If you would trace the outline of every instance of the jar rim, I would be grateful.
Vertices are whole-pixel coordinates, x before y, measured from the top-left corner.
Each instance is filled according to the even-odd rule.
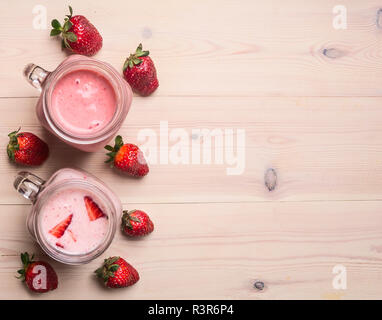
[[[55,134],[65,141],[76,144],[85,145],[98,143],[105,140],[105,137],[113,133],[115,128],[120,126],[124,120],[128,112],[130,105],[128,102],[131,93],[127,88],[129,84],[121,83],[119,74],[112,66],[107,63],[88,57],[80,57],[71,61],[65,62],[58,66],[58,68],[50,74],[46,81],[45,85],[47,89],[43,90],[42,103],[42,109],[47,122]],[[55,85],[60,79],[62,77],[70,72],[87,68],[87,67],[101,73],[110,83],[114,91],[116,99],[116,108],[113,117],[103,129],[89,135],[74,135],[58,125],[54,120],[50,112],[51,98]]]
[[[78,179],[73,179],[69,181],[65,180],[49,185],[49,188],[44,188],[39,195],[32,211],[34,221],[33,226],[33,230],[36,240],[44,251],[46,253],[52,258],[62,263],[75,265],[88,263],[102,254],[110,245],[115,235],[117,215],[114,208],[113,202],[107,194],[102,191],[99,187],[89,182]],[[96,194],[97,197],[100,198],[104,206],[106,206],[108,215],[108,230],[102,241],[101,241],[97,247],[88,252],[79,254],[73,254],[59,250],[50,244],[43,235],[40,226],[40,219],[39,214],[47,199],[46,197],[49,197],[58,191],[64,188],[72,188],[75,187],[85,189],[90,189],[92,193]]]

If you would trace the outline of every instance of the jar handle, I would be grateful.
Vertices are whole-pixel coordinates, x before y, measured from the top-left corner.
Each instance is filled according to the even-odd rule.
[[[32,202],[35,202],[37,198],[38,193],[40,192],[45,182],[44,180],[35,175],[25,171],[23,171],[18,173],[15,179],[14,184],[15,189],[27,199],[28,199]]]
[[[41,92],[42,90],[42,86],[45,80],[50,73],[50,72],[44,69],[43,68],[32,63],[29,63],[24,69],[24,75],[29,83],[36,88]]]

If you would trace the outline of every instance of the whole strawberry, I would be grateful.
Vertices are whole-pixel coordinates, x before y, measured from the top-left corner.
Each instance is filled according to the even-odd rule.
[[[139,275],[136,269],[124,260],[125,259],[115,256],[104,260],[103,266],[95,271],[96,275],[103,280],[106,286],[110,288],[118,288],[127,287],[135,284],[139,279]]]
[[[40,165],[48,158],[49,154],[49,149],[47,144],[35,135],[31,133],[27,132],[19,132],[20,128],[16,131],[12,132],[8,135],[10,139],[7,148],[7,153],[10,160],[19,164],[35,166],[33,165]]]
[[[154,225],[147,214],[140,210],[134,210],[130,211],[123,211],[122,220],[122,229],[126,235],[134,237],[142,236],[150,234],[154,229]]]
[[[138,48],[137,48],[135,53],[130,55],[126,60],[123,67],[123,73],[126,80],[129,83],[133,90],[143,96],[147,96],[154,92],[158,88],[159,84],[157,77],[156,69],[152,60],[149,56],[149,51],[142,51],[142,44],[139,44]]]
[[[62,27],[60,23],[57,19],[52,20],[51,24],[53,28],[50,33],[50,36],[62,35],[62,47],[67,48],[78,54],[89,56],[96,54],[102,47],[103,40],[101,36],[98,31],[93,24],[91,24],[87,18],[81,15],[72,16],[73,12],[71,5],[69,7],[70,14],[66,16]]]
[[[44,293],[56,289],[58,285],[58,278],[56,273],[52,267],[47,262],[39,261],[33,261],[34,256],[30,257],[28,253],[26,252],[21,254],[21,260],[23,264],[23,269],[18,270],[18,278],[25,282],[31,291],[39,293]]]
[[[132,144],[124,144],[121,136],[118,135],[115,139],[115,146],[113,147],[109,145],[105,146],[106,150],[111,151],[107,154],[110,158],[104,162],[108,163],[122,171],[136,177],[140,177],[145,176],[149,172],[149,168],[144,157],[143,153],[136,145]]]

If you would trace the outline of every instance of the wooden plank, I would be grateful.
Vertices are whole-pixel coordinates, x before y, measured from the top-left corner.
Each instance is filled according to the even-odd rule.
[[[42,167],[29,169],[44,178],[48,178],[54,171],[66,166],[78,166],[93,173],[111,186],[125,203],[179,202],[258,201],[277,200],[281,201],[316,200],[368,200],[381,199],[382,182],[382,148],[380,143],[382,134],[382,111],[380,98],[230,98],[221,99],[216,97],[202,98],[158,97],[154,100],[141,98],[135,100],[132,110],[120,132],[127,141],[137,143],[137,135],[142,128],[152,129],[159,135],[160,120],[168,121],[169,129],[184,128],[192,141],[192,128],[246,129],[245,170],[243,175],[226,175],[227,164],[158,164],[151,165],[150,174],[141,180],[132,179],[109,169],[104,163],[105,158],[104,151],[89,154],[71,149],[41,129],[34,114],[35,98],[13,99],[0,99],[0,109],[7,115],[0,124],[0,144],[7,145],[7,133],[21,125],[24,130],[34,132],[46,139],[51,147],[51,157]],[[14,166],[7,161],[7,156],[4,151],[0,156],[0,203],[27,203],[11,188],[15,173],[29,168]],[[278,175],[277,188],[270,193],[264,184],[264,173],[269,168],[274,168]]]
[[[345,202],[330,202],[218,204],[145,204],[138,207],[149,212],[157,229],[147,238],[135,241],[128,240],[119,231],[111,247],[103,256],[84,266],[67,266],[53,262],[60,279],[59,289],[43,296],[48,299],[196,299],[284,299],[288,298],[321,299],[380,299],[382,288],[378,284],[382,279],[380,271],[382,266],[382,225],[380,201],[361,201]],[[2,205],[2,216],[4,223],[0,224],[1,243],[0,252],[0,299],[18,298],[25,299],[41,298],[30,293],[13,277],[20,264],[18,255],[22,250],[35,251],[41,258],[41,252],[33,242],[27,239],[24,221],[29,207],[20,205]],[[140,271],[141,280],[134,288],[123,290],[104,290],[92,276],[92,272],[108,255],[122,255]],[[333,277],[332,270],[336,264],[345,265],[347,272],[347,290],[335,290],[332,286]],[[260,293],[252,288],[254,279],[260,279],[266,284],[266,290]],[[136,206],[124,206],[130,210]]]
[[[107,6],[90,0],[71,0],[75,13],[86,15],[100,30],[104,39],[104,47],[96,58],[109,62],[121,71],[124,58],[141,42],[150,50],[158,70],[160,87],[151,98],[134,98],[132,110],[120,131],[127,141],[137,143],[137,134],[143,129],[152,129],[158,133],[160,121],[167,121],[170,129],[185,128],[190,143],[196,139],[191,129],[245,129],[245,174],[234,176],[226,175],[226,165],[198,165],[152,164],[150,174],[142,180],[130,179],[110,170],[104,163],[104,151],[87,154],[69,148],[42,129],[34,114],[37,92],[23,80],[22,68],[31,61],[52,70],[67,54],[60,51],[59,41],[49,38],[49,21],[53,18],[63,18],[67,10],[66,4],[55,0],[42,0],[37,3],[47,7],[48,30],[34,30],[32,26],[34,1],[11,1],[0,13],[0,37],[2,41],[0,79],[0,145],[6,146],[8,132],[19,127],[38,134],[50,144],[52,154],[48,162],[32,171],[45,178],[63,166],[77,166],[92,172],[113,188],[129,210],[135,207],[148,211],[155,222],[156,230],[151,236],[140,241],[129,241],[118,231],[115,241],[104,256],[85,266],[73,267],[52,262],[60,277],[60,289],[43,296],[47,299],[324,299],[379,299],[381,295],[382,232],[381,205],[382,175],[381,148],[381,52],[382,22],[381,1],[342,0],[348,12],[346,31],[332,28],[333,6],[340,4],[329,0],[271,0],[267,1],[199,0],[184,2],[169,0],[149,3],[144,10],[130,12],[127,1],[116,1]],[[0,299],[32,299],[41,297],[30,294],[13,276],[20,266],[19,253],[28,249],[47,259],[26,233],[24,220],[31,206],[13,190],[12,182],[17,171],[27,169],[10,164],[4,151],[0,155],[0,205],[3,221],[0,225]],[[141,280],[133,289],[108,291],[92,278],[93,271],[106,256],[119,254],[139,269]],[[334,290],[332,268],[338,264],[345,265],[348,277],[346,290]],[[277,174],[277,185],[271,193],[264,184],[264,175],[271,167]],[[254,279],[264,280],[267,289],[260,293],[253,289]]]
[[[150,49],[158,70],[160,87],[155,96],[181,95],[252,96],[380,96],[382,92],[380,81],[382,74],[380,54],[381,50],[382,29],[376,22],[381,3],[377,0],[363,1],[351,0],[341,1],[347,8],[348,29],[344,30],[335,30],[332,25],[334,16],[332,10],[337,3],[331,0],[311,1],[301,0],[245,1],[217,0],[180,2],[171,0],[150,3],[144,10],[128,10],[129,2],[121,1],[106,8],[103,3],[89,0],[73,0],[72,4],[77,14],[85,14],[100,30],[104,39],[104,46],[97,58],[109,62],[120,70],[126,57],[141,42]],[[32,28],[34,2],[12,1],[7,4],[7,8],[0,13],[0,36],[4,43],[2,47],[2,67],[0,71],[0,96],[7,97],[37,96],[37,92],[24,81],[22,71],[26,63],[34,62],[50,70],[54,69],[66,54],[60,51],[59,41],[49,38],[49,30],[36,30]],[[41,0],[38,4],[47,6],[48,28],[51,18],[63,18],[67,10],[66,5],[57,0]]]

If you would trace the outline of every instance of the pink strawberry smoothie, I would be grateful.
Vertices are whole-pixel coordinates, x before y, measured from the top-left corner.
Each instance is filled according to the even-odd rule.
[[[94,194],[90,194],[89,191],[82,189],[69,189],[59,191],[51,196],[44,205],[40,212],[39,217],[42,234],[50,245],[62,252],[73,254],[82,254],[87,253],[98,247],[104,241],[108,228],[109,221],[101,202]],[[85,199],[87,198],[93,204],[92,208],[87,207]],[[94,215],[97,211],[101,216],[96,218]]]
[[[115,92],[109,80],[99,73],[91,70],[81,69],[67,73],[59,80],[53,89],[50,108],[51,115],[55,122],[64,130],[75,136],[93,134],[105,128],[112,119],[116,110],[117,103]]]

